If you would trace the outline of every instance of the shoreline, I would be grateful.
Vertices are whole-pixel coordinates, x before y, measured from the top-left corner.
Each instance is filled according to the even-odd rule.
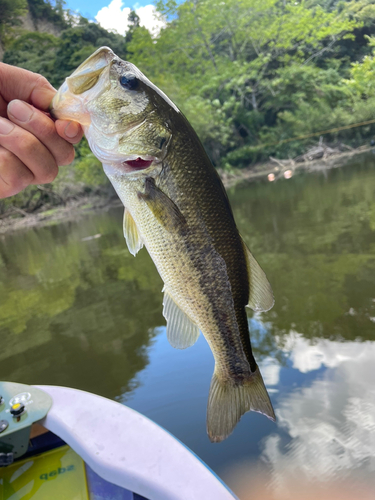
[[[108,198],[108,196],[100,196],[96,195],[83,197],[78,200],[73,200],[69,202],[64,206],[57,206],[51,209],[32,214],[28,214],[22,217],[18,216],[13,217],[9,216],[0,220],[0,236],[6,235],[16,231],[56,224],[76,219],[91,213],[98,211],[106,211],[123,205],[118,198]],[[342,167],[354,156],[364,154],[373,150],[372,147],[363,146],[354,150],[332,155],[326,158],[317,159],[310,161],[296,162],[284,160],[262,163],[233,172],[219,171],[220,176],[226,189],[231,188],[241,183],[248,183],[267,178],[268,175],[273,174],[275,181],[283,177],[285,171],[291,171],[292,176],[296,170],[317,171]]]
[[[106,211],[112,208],[122,206],[121,200],[114,198],[108,199],[108,196],[102,196],[95,195],[91,196],[85,196],[77,200],[68,201],[64,207],[60,205],[47,210],[32,214],[28,214],[22,217],[8,217],[4,219],[0,219],[0,238],[5,235],[21,230],[26,230],[31,228],[47,226],[78,219],[88,214],[100,211]]]
[[[250,168],[239,169],[238,172],[228,173],[224,171],[220,171],[220,176],[226,189],[233,187],[242,182],[252,182],[264,178],[271,174],[275,176],[275,181],[283,177],[283,173],[289,170],[293,173],[298,170],[315,171],[326,170],[345,166],[348,160],[352,159],[353,157],[371,152],[375,148],[368,146],[362,146],[355,149],[331,155],[326,158],[321,158],[308,161],[295,162],[291,160],[270,161],[265,163],[257,164]]]

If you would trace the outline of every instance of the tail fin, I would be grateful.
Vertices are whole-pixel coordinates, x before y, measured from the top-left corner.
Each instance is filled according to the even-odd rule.
[[[207,432],[211,442],[220,442],[229,436],[244,413],[251,410],[262,413],[272,420],[276,420],[273,408],[268,394],[258,367],[256,371],[252,373],[250,377],[237,385],[229,380],[225,381],[220,381],[215,372],[211,381],[207,410]]]

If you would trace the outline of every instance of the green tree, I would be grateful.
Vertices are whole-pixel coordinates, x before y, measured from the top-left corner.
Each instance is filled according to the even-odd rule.
[[[362,61],[353,63],[350,73],[351,78],[345,81],[354,96],[360,99],[367,99],[375,96],[375,83],[374,79],[375,65],[375,38],[367,36],[368,44],[372,49],[372,55],[365,56]]]
[[[8,48],[4,55],[4,62],[10,64],[43,74],[51,83],[56,84],[55,72],[56,62],[56,54],[60,43],[60,39],[47,33],[41,33],[37,32],[27,32],[21,35],[10,43]]]
[[[27,0],[28,9],[34,22],[36,29],[38,26],[38,21],[42,20],[46,20],[52,23],[56,26],[60,28],[67,28],[71,23],[71,17],[69,11],[64,10],[65,2],[64,0],[55,0],[52,4],[51,0]]]
[[[134,10],[131,10],[128,16],[128,29],[125,34],[125,45],[128,45],[132,39],[134,34],[135,30],[140,27],[140,19],[139,17]]]
[[[35,32],[31,33],[13,29],[26,4],[24,0],[0,0],[0,33],[7,33],[7,49],[3,57],[6,62],[42,73],[56,88],[99,46],[108,45],[121,57],[134,63],[176,102],[192,123],[215,165],[228,168],[239,167],[274,156],[293,157],[305,151],[310,140],[296,140],[279,143],[283,140],[372,119],[375,113],[375,89],[372,76],[375,68],[375,0],[307,0],[295,2],[290,0],[225,0],[218,5],[216,0],[188,0],[180,4],[175,0],[159,0],[157,7],[166,24],[156,37],[140,25],[139,18],[133,10],[129,16],[130,27],[125,37],[108,31],[82,17],[73,19],[65,8],[63,0],[27,0],[29,10],[34,19],[44,18],[58,26],[59,36]],[[76,168],[64,170],[64,199],[69,198],[69,191],[75,195],[82,189],[94,190],[106,183],[99,162],[90,154],[87,143],[82,142],[77,148]],[[51,187],[53,195],[49,196],[34,186],[17,197],[0,202],[0,211],[5,212],[13,202],[18,209],[35,210],[43,203],[55,204],[62,189],[58,179]],[[374,126],[327,135],[327,141],[342,141],[355,146],[375,132]]]
[[[60,44],[56,56],[55,77],[54,81],[60,86],[66,76],[72,73],[77,67],[81,63],[98,48],[105,45],[111,47],[120,57],[124,57],[125,51],[124,36],[109,32],[97,24],[89,22],[86,18],[80,17],[78,24],[63,31],[60,37]]]
[[[345,11],[334,10],[327,12],[319,4],[309,8],[304,2],[280,2],[276,0],[229,0],[222,2],[218,10],[216,0],[190,0],[179,5],[173,0],[158,3],[158,9],[170,22],[151,46],[150,35],[139,30],[135,33],[129,47],[135,62],[172,95],[197,128],[213,160],[217,163],[224,153],[246,146],[246,156],[250,161],[248,147],[257,145],[264,129],[277,125],[279,113],[290,109],[293,98],[288,100],[285,94],[274,109],[272,105],[283,88],[282,76],[287,76],[291,65],[306,67],[306,72],[341,38],[347,37],[354,28],[361,25],[360,21],[350,18]],[[281,86],[275,86],[275,79]]]
[[[19,24],[19,17],[26,13],[27,4],[27,0],[0,0],[0,44],[3,44],[4,40],[4,35],[7,29],[18,24]]]

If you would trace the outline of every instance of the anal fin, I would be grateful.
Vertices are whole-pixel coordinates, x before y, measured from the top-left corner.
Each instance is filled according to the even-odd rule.
[[[139,250],[143,247],[143,242],[133,218],[128,210],[125,207],[123,223],[124,235],[129,250],[132,255],[135,256]]]
[[[246,257],[249,276],[249,301],[247,306],[256,312],[267,311],[273,307],[274,303],[274,298],[271,286],[264,272],[248,248],[246,244],[242,241]]]
[[[172,347],[180,349],[184,349],[193,345],[198,339],[200,332],[198,326],[193,323],[190,319],[176,304],[167,291],[164,292],[163,307],[163,314],[167,322],[167,338]]]

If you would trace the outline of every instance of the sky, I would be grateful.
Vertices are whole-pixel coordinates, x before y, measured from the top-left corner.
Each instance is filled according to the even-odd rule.
[[[135,2],[127,0],[66,0],[66,8],[76,11],[91,20],[96,20],[103,27],[108,30],[114,30],[123,35],[127,27],[127,18],[131,9],[135,10],[140,18],[140,23],[153,33],[157,32],[163,24],[162,22],[154,19],[155,8],[151,0],[139,0]]]

